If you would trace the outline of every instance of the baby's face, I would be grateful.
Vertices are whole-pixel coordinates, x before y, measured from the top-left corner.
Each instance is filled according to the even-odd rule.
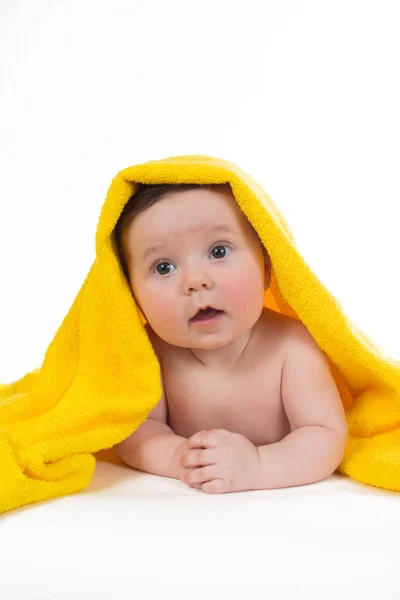
[[[240,209],[229,186],[222,188],[199,188],[170,194],[136,216],[123,235],[123,242],[126,253],[130,282],[135,299],[144,316],[158,336],[170,344],[188,348],[214,349],[224,346],[251,328],[259,318],[263,309],[264,291],[268,288],[269,280],[264,252],[257,235]],[[205,305],[224,311],[214,323],[208,324],[190,320],[201,306]]]

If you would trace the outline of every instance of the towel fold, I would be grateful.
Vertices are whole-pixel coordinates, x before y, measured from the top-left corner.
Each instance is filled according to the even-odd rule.
[[[400,362],[390,357],[352,323],[340,304],[319,280],[303,259],[288,225],[277,206],[254,179],[234,164],[211,156],[193,155],[146,162],[120,171],[112,181],[101,211],[96,234],[96,258],[72,305],[48,347],[41,366],[14,382],[0,385],[0,512],[85,489],[95,470],[95,453],[112,446],[126,438],[146,419],[161,397],[160,366],[144,327],[144,319],[136,304],[119,260],[114,229],[124,206],[136,189],[136,184],[188,183],[205,184],[229,183],[238,205],[254,227],[272,260],[271,285],[265,295],[265,306],[302,321],[327,357],[345,408],[349,429],[349,436],[344,458],[337,471],[366,484],[400,492]]]

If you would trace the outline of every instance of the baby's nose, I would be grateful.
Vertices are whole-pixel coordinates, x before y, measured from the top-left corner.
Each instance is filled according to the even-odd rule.
[[[211,277],[205,272],[194,274],[189,276],[186,280],[185,284],[188,291],[197,291],[203,288],[210,289],[213,283]]]

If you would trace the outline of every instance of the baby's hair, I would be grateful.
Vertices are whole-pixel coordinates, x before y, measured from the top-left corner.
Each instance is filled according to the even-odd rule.
[[[115,237],[120,263],[124,273],[129,282],[129,279],[126,256],[123,246],[122,239],[123,232],[128,225],[133,221],[137,214],[147,209],[155,203],[163,198],[169,193],[183,192],[183,191],[195,189],[200,187],[213,189],[221,186],[226,187],[227,184],[137,184],[137,188],[136,193],[131,196],[122,211],[115,228]]]

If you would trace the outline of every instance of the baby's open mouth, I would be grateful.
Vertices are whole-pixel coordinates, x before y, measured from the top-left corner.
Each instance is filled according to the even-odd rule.
[[[224,311],[212,308],[213,307],[208,307],[205,309],[199,310],[197,314],[191,319],[191,321],[204,320],[210,319],[217,315],[218,314],[224,312]]]

